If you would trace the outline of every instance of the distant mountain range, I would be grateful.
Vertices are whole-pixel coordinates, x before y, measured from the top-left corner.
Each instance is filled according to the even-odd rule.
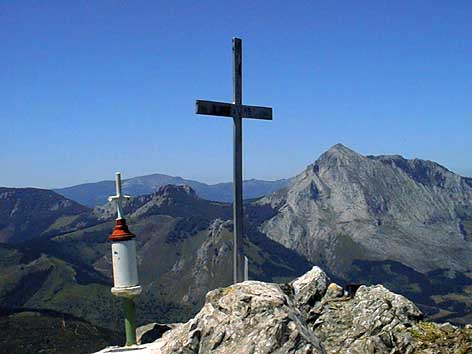
[[[207,184],[193,180],[161,174],[154,174],[150,175],[131,178],[123,180],[123,192],[131,196],[137,196],[149,194],[157,191],[161,186],[169,184],[178,185],[189,185],[202,199],[224,202],[231,202],[233,199],[233,185],[231,182],[214,184]],[[54,189],[54,191],[85,206],[93,207],[107,203],[107,197],[115,193],[115,182],[110,180],[93,183],[88,183],[64,188]],[[286,186],[290,183],[290,179],[283,179],[272,181],[252,179],[244,181],[244,199],[249,199],[261,197],[274,192]]]
[[[472,256],[472,179],[458,176],[435,162],[396,156],[364,156],[338,143],[293,179],[267,183],[276,191],[256,200],[247,200],[245,207],[245,251],[250,263],[250,279],[281,282],[302,274],[314,264],[324,267],[338,283],[381,283],[413,300],[433,319],[465,323],[472,323]],[[101,205],[107,196],[114,193],[112,181],[72,187],[95,208],[82,206],[52,191],[0,188],[0,241],[8,244],[0,244],[0,307],[17,311],[24,309],[50,310],[75,316],[97,326],[112,330],[121,329],[121,308],[110,294],[111,276],[110,245],[106,238],[112,229],[115,212],[109,203]],[[183,179],[159,175],[126,180],[125,193],[138,195],[124,205],[130,229],[137,234],[140,278],[145,291],[138,301],[138,319],[143,322],[186,320],[199,308],[207,290],[231,283],[232,214],[231,203],[207,200]],[[93,188],[102,196],[92,202]],[[228,195],[231,200],[231,185],[227,184]],[[165,181],[178,183],[156,186]]]

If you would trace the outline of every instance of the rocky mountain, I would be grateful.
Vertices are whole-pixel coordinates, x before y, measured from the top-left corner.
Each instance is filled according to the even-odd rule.
[[[161,186],[170,184],[177,185],[188,185],[203,199],[225,202],[232,202],[233,196],[232,183],[220,183],[211,185],[192,180],[160,174],[152,174],[123,180],[123,192],[132,196],[138,196],[155,193]],[[56,192],[83,205],[93,207],[105,204],[109,195],[113,195],[115,191],[115,186],[114,181],[101,181],[101,182],[82,184],[64,188],[55,189]],[[252,179],[244,181],[244,198],[247,199],[257,198],[274,192],[288,185],[290,181],[285,179],[270,181]]]
[[[472,351],[472,326],[462,329],[447,324],[439,325],[435,323],[422,321],[423,315],[413,302],[402,296],[392,292],[381,285],[363,286],[349,293],[340,286],[330,281],[327,275],[319,267],[314,267],[311,271],[287,284],[273,284],[256,281],[248,281],[209,292],[204,305],[197,315],[186,323],[173,325],[157,340],[142,344],[137,350],[143,354],[150,353],[170,354],[175,353],[228,353],[293,354],[378,353],[468,353]],[[107,348],[98,353],[111,353],[121,349]],[[147,338],[141,332],[141,339]]]
[[[7,243],[17,243],[50,234],[55,234],[82,227],[88,223],[85,216],[91,210],[50,190],[30,188],[6,188],[0,187],[0,242]]]
[[[430,296],[421,299],[421,294],[438,295],[444,290],[443,281],[450,282],[445,287],[453,288],[454,284],[464,292],[471,283],[469,273],[472,268],[472,180],[456,175],[437,163],[417,159],[408,160],[398,156],[363,156],[338,143],[331,148],[293,180],[291,186],[262,199],[256,204],[274,209],[274,215],[263,223],[260,229],[266,236],[306,257],[311,263],[323,265],[333,274],[347,281],[367,281],[380,274],[387,280],[391,279],[396,290],[415,296],[426,305],[435,305]],[[446,308],[453,310],[447,303],[450,299],[435,299],[446,304]]]

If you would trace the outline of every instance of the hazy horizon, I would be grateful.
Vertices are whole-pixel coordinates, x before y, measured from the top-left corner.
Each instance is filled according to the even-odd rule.
[[[184,174],[182,175],[174,175],[159,171],[138,175],[127,175],[122,172],[124,171],[120,171],[124,180],[139,177],[147,176],[151,175],[158,174],[166,175],[174,177],[179,177],[188,180],[193,180],[199,182],[205,183],[211,185],[221,183],[230,183],[233,181],[230,179],[226,180],[214,181],[208,181],[202,180],[195,178],[189,177]],[[109,181],[113,181],[114,173],[118,171],[114,171],[108,178],[99,179],[80,182],[72,185],[68,185],[47,187],[30,185],[18,186],[8,186],[0,185],[0,187],[4,187],[21,188],[26,187],[48,189],[58,189],[70,187],[83,184]],[[272,181],[284,179],[289,179],[304,171],[302,170],[315,161],[315,158],[313,161],[309,162],[293,175],[277,178],[259,178],[245,177],[244,181],[253,179],[268,181]],[[454,173],[458,174],[464,177],[472,177],[472,173],[470,174],[463,174],[459,172],[449,169],[447,165],[440,164]],[[231,169],[231,161],[228,161],[228,168]],[[419,158],[417,157],[408,157],[402,156],[408,158]],[[361,154],[365,156],[373,154]],[[388,154],[382,154],[385,155],[390,155]],[[319,157],[318,155],[316,159]]]

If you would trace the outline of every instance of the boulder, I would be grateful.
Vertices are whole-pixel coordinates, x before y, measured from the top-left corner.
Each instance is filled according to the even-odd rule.
[[[327,289],[329,283],[329,279],[325,272],[320,268],[315,266],[309,271],[307,273],[291,282],[290,284],[293,290],[293,299],[296,306],[303,310],[308,311],[318,301],[323,297]]]
[[[339,298],[344,296],[344,289],[339,285],[335,283],[331,283],[328,287],[326,291],[325,297],[330,298]]]

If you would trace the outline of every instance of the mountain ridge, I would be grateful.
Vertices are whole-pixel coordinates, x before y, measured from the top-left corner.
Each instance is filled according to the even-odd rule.
[[[22,242],[46,233],[52,228],[57,230],[57,232],[71,224],[78,224],[80,216],[88,213],[90,209],[71,200],[66,198],[51,190],[31,188],[14,188],[0,187],[0,200],[1,204],[0,213],[0,242],[8,242],[13,243]]]
[[[225,202],[232,201],[233,195],[232,182],[227,182],[212,184],[208,184],[194,180],[177,177],[157,173],[154,174],[129,178],[123,180],[123,189],[124,193],[134,196],[139,196],[153,193],[158,190],[161,186],[169,184],[180,185],[184,184],[188,185],[194,189],[198,195],[204,199]],[[108,180],[95,182],[76,185],[68,187],[52,189],[56,192],[81,204],[92,207],[105,204],[108,196],[114,194],[115,188],[114,181]],[[282,179],[271,181],[252,179],[244,180],[244,198],[249,199],[261,197],[285,186],[290,183],[290,179]]]

